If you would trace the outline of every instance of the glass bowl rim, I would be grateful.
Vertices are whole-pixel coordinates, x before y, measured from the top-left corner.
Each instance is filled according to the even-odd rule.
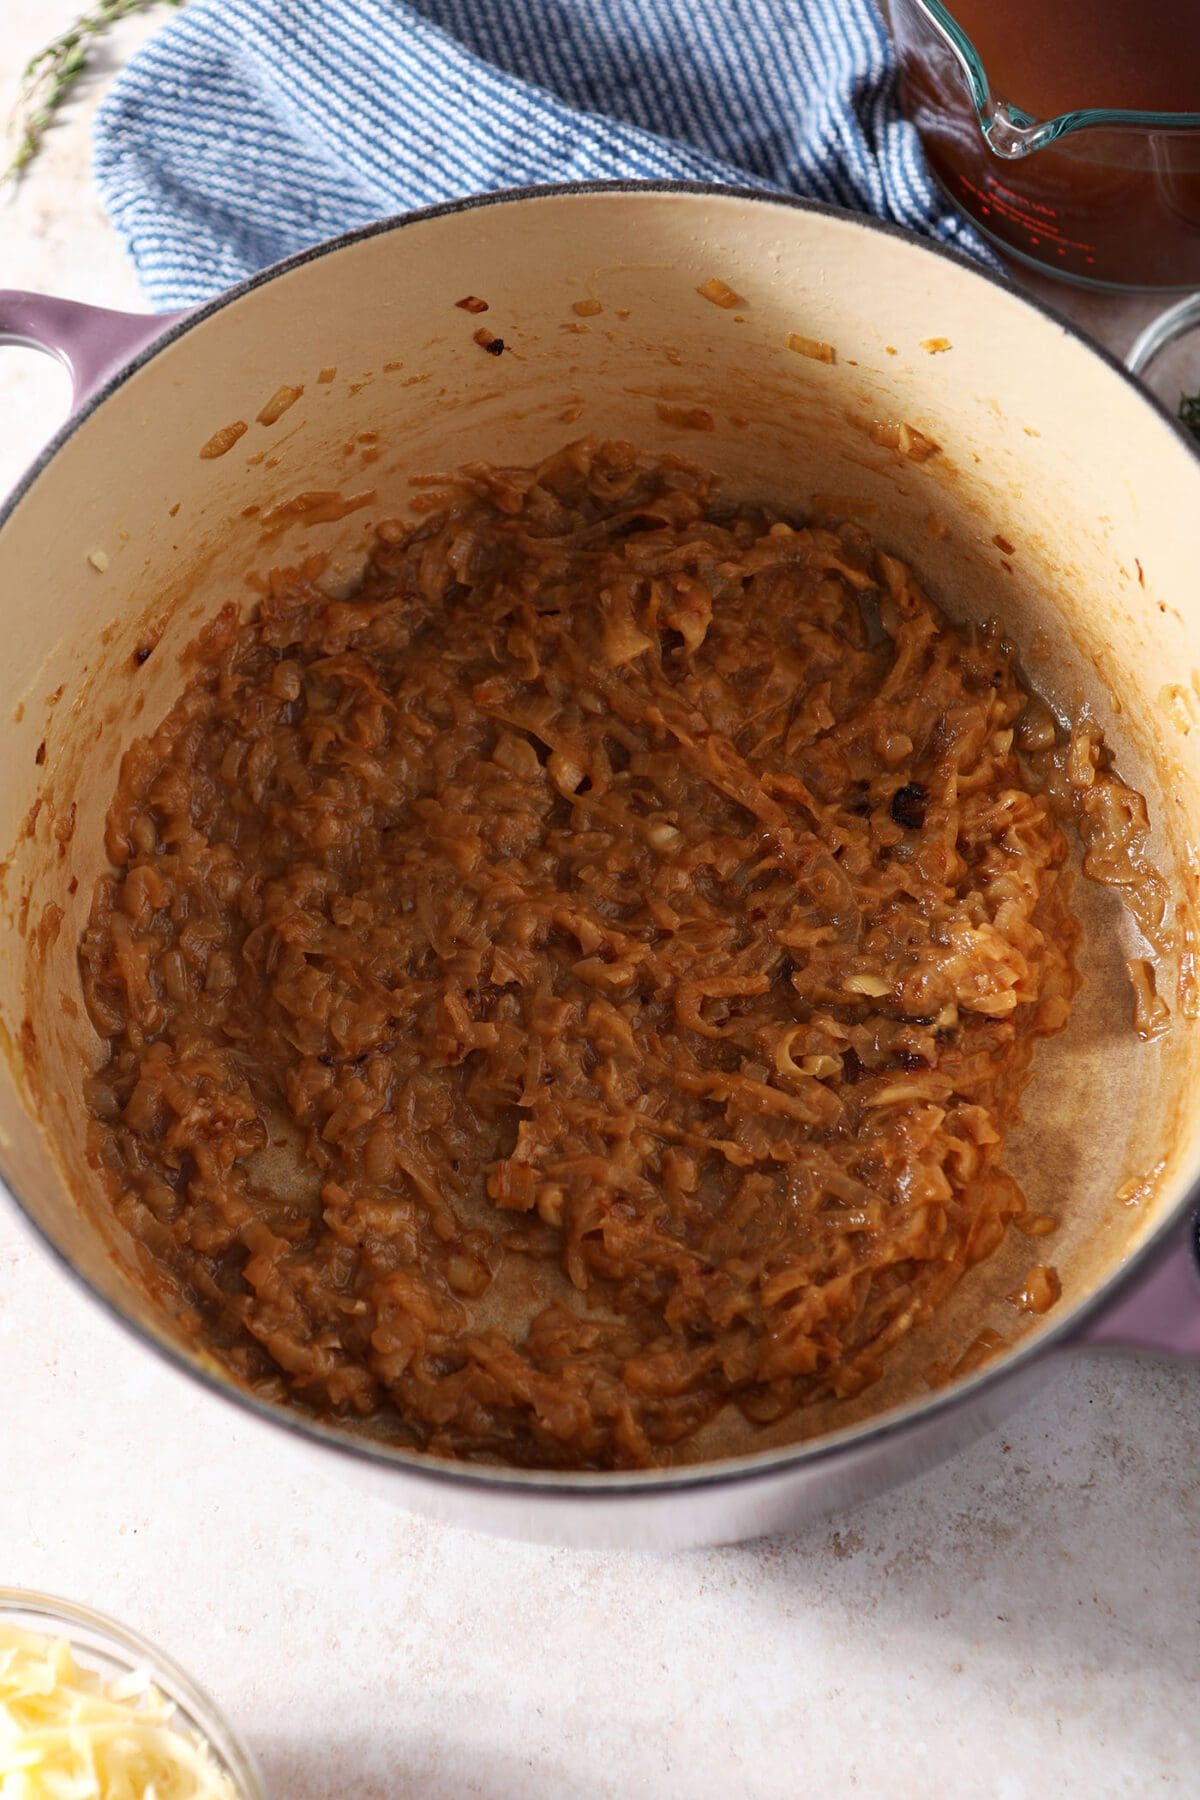
[[[1173,304],[1152,319],[1138,335],[1125,357],[1125,365],[1131,374],[1142,379],[1158,356],[1186,336],[1200,329],[1200,292],[1194,292]]]

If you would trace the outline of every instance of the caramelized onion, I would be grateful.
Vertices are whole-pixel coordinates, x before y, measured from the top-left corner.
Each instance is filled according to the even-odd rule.
[[[659,1462],[727,1404],[762,1422],[875,1380],[890,1347],[924,1323],[969,1265],[994,1250],[1023,1201],[998,1163],[1038,1038],[1063,1024],[1076,984],[1064,836],[1013,740],[1028,703],[999,633],[958,631],[857,527],[806,528],[720,503],[713,481],[678,461],[581,444],[530,470],[470,469],[456,502],[402,537],[390,523],[355,595],[331,600],[301,571],[277,573],[253,618],[223,614],[198,646],[195,678],[155,734],[129,751],[109,824],[113,869],[100,883],[81,953],[85,990],[108,1056],[92,1090],[95,1138],[116,1213],[153,1253],[157,1289],[243,1382],[437,1453],[552,1467],[610,1468]],[[1144,810],[1114,790],[1089,738],[1067,760],[1095,873],[1122,883],[1140,875]],[[1023,741],[1046,748],[1044,708]]]

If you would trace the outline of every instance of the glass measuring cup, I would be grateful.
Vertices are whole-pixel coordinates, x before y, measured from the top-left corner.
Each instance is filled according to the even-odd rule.
[[[956,206],[1006,252],[1072,280],[1102,286],[1177,289],[1200,287],[1200,5],[1194,0],[956,0],[952,10],[940,0],[884,0],[899,59],[902,103],[918,129],[930,166]]]

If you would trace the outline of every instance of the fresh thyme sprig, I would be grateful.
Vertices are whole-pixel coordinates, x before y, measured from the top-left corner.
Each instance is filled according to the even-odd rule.
[[[39,152],[45,134],[88,65],[94,40],[121,18],[160,3],[177,6],[184,0],[96,0],[71,26],[31,59],[22,74],[22,84],[8,124],[16,147],[0,182],[17,181]]]
[[[1200,441],[1200,392],[1192,395],[1181,394],[1177,417],[1184,426]]]

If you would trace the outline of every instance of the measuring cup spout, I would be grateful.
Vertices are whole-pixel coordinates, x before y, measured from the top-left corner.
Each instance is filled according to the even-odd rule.
[[[985,105],[976,108],[979,125],[985,141],[992,152],[1005,161],[1014,161],[1034,153],[1059,133],[1055,129],[1062,121],[1043,122],[1031,118],[1020,109],[1002,101],[993,100],[989,94]]]

